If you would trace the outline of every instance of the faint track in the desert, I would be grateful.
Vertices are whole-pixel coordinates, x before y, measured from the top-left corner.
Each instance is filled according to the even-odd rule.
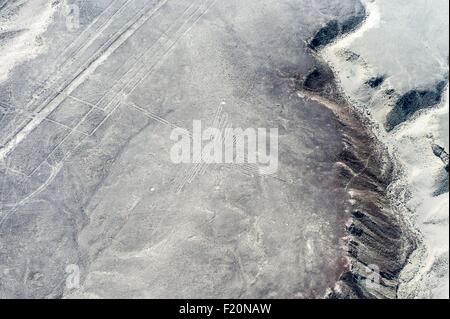
[[[15,132],[14,136],[8,140],[0,151],[0,158],[3,158],[32,131],[54,110],[58,107],[61,102],[86,79],[88,75],[92,72],[110,55],[118,48],[142,26],[155,12],[155,8],[151,7],[145,12],[141,11],[135,15],[135,19],[126,23],[117,34],[98,49],[94,55],[80,68],[76,72],[67,82],[63,84],[49,97],[39,104],[36,111],[40,116],[29,121],[25,126],[21,128],[19,132]]]
[[[127,72],[116,81],[113,87],[104,94],[96,105],[103,109],[108,109],[111,104],[120,96],[127,96],[152,72],[154,68],[168,53],[176,44],[182,36],[186,34],[195,24],[208,10],[212,6],[216,0],[201,0],[191,3],[177,19],[173,21],[167,30],[163,32],[155,42],[138,57],[136,61]]]
[[[99,16],[95,18],[93,22],[85,29],[79,35],[61,54],[55,62],[56,68],[51,74],[47,76],[45,80],[38,81],[44,85],[33,93],[31,101],[25,106],[25,109],[29,109],[45,92],[49,91],[56,82],[62,75],[62,70],[68,65],[72,65],[77,58],[77,55],[81,52],[86,49],[89,44],[92,44],[105,29],[108,23],[110,23],[114,16],[119,13],[123,6],[127,4],[129,0],[124,3],[118,10],[112,12],[110,16],[107,16],[109,9],[113,7],[114,4],[123,1],[121,0],[114,0]],[[91,30],[97,22],[101,20],[106,15],[106,21],[97,28],[92,31]],[[83,39],[86,34],[87,38]]]

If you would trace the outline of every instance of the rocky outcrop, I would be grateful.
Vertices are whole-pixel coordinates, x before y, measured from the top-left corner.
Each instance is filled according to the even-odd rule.
[[[356,29],[365,19],[366,15],[364,8],[362,7],[360,12],[356,15],[348,17],[348,18],[341,22],[337,20],[333,20],[329,22],[317,32],[315,36],[310,40],[309,46],[311,49],[316,50],[327,45],[331,43],[341,36]]]
[[[449,155],[445,150],[444,148],[436,144],[434,144],[433,143],[432,148],[434,155],[441,159],[444,164],[445,168],[446,171],[449,172]]]
[[[399,284],[399,275],[415,245],[404,222],[392,207],[389,198],[389,187],[396,173],[396,169],[389,157],[388,153],[365,125],[364,119],[355,113],[351,115],[344,115],[350,108],[346,103],[335,84],[333,74],[328,67],[323,64],[314,70],[301,82],[297,81],[297,89],[305,95],[318,96],[334,106],[333,109],[340,121],[340,129],[345,137],[343,144],[343,149],[336,163],[337,183],[348,192],[348,203],[346,213],[349,219],[347,226],[346,248],[348,256],[348,269],[341,277],[335,288],[327,297],[332,298],[396,298]]]
[[[385,80],[385,76],[375,76],[377,77],[373,77],[366,82],[366,83],[370,88],[374,89],[379,87],[383,84]]]
[[[440,102],[446,86],[447,81],[441,81],[436,86],[435,90],[412,90],[401,96],[387,117],[386,124],[386,129],[390,131],[397,127],[397,126],[413,117],[418,111],[435,106]]]

